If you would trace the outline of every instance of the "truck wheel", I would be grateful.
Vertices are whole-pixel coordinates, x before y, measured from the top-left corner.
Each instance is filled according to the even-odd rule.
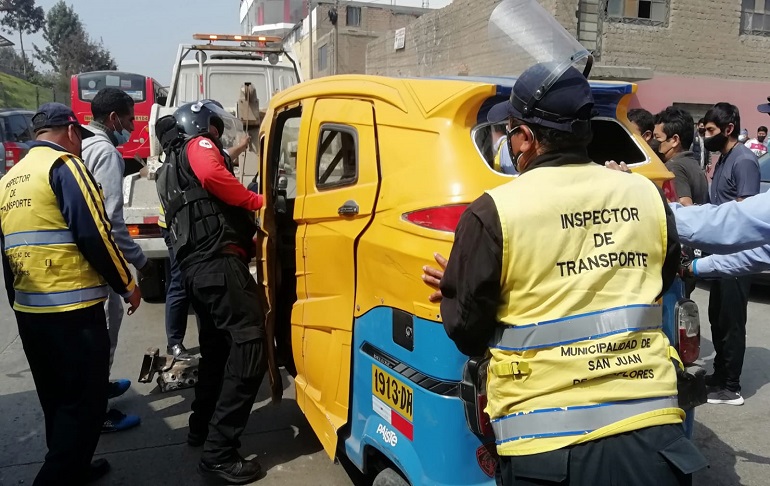
[[[386,468],[379,473],[375,478],[371,486],[409,486],[409,483],[397,472],[391,468]]]

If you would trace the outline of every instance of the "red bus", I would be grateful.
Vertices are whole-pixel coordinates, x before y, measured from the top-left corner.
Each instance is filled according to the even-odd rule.
[[[151,108],[154,103],[165,104],[168,91],[151,77],[138,74],[115,71],[95,71],[77,74],[71,77],[71,104],[76,116],[81,123],[89,123],[92,119],[90,103],[100,89],[107,87],[115,87],[121,89],[130,95],[135,102],[135,128],[132,134],[130,141],[118,148],[125,159],[132,159],[137,156],[144,160],[150,156],[149,123]]]

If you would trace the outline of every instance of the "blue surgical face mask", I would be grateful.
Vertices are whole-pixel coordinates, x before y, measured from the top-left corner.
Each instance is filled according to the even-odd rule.
[[[120,124],[121,130],[114,130],[113,133],[117,142],[117,146],[122,146],[130,140],[131,133],[123,128],[122,124],[118,118],[118,123]]]

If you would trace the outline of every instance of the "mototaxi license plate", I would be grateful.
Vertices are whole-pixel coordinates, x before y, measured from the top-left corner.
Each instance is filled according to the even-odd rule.
[[[392,376],[374,364],[372,366],[372,393],[390,407],[410,421],[413,421],[413,389]]]

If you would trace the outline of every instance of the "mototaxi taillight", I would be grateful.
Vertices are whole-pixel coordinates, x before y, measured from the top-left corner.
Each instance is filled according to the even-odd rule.
[[[489,358],[472,358],[465,364],[463,375],[463,379],[460,385],[460,392],[464,405],[467,425],[472,432],[480,436],[487,437],[493,437],[493,430],[491,424],[490,417],[486,414],[485,410],[487,403],[486,387],[487,375],[487,369],[489,362]]]
[[[454,232],[461,216],[467,207],[465,204],[440,206],[422,209],[403,214],[403,219],[409,222],[428,229],[450,232]]]
[[[665,196],[668,201],[674,203],[679,203],[679,198],[676,191],[674,184],[673,179],[664,182],[662,188]]]
[[[682,299],[676,304],[674,312],[675,322],[678,329],[678,337],[677,350],[684,365],[691,365],[699,358],[700,350],[700,323],[699,310],[697,304],[691,300],[687,299]]]

